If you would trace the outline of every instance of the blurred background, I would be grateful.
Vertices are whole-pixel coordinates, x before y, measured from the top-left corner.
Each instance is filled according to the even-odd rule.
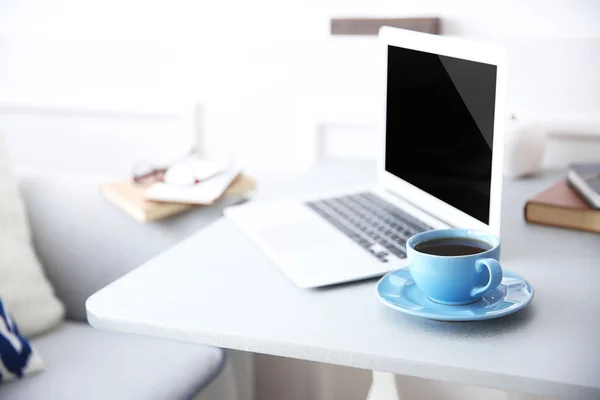
[[[108,177],[128,177],[134,165],[142,160],[159,163],[171,161],[195,147],[207,158],[237,164],[256,179],[298,175],[318,162],[334,159],[373,159],[378,151],[377,133],[381,126],[383,69],[376,35],[331,35],[331,18],[440,18],[440,33],[504,45],[509,53],[508,115],[515,115],[507,126],[508,134],[518,136],[529,123],[548,136],[539,168],[563,168],[572,161],[598,161],[600,148],[600,2],[594,0],[515,0],[493,1],[465,0],[256,0],[252,1],[44,0],[4,0],[0,2],[0,132],[6,139],[13,166],[18,170],[39,170]],[[349,399],[364,398],[371,378],[370,372],[261,355],[256,358],[258,399]],[[409,389],[425,386],[435,392],[432,382],[403,383]]]
[[[536,120],[550,126],[583,124],[600,137],[600,2],[592,0],[547,0],[482,2],[477,0],[441,1],[344,0],[195,2],[191,1],[156,2],[144,1],[6,0],[0,3],[0,130],[7,137],[12,158],[17,167],[30,166],[119,175],[127,174],[138,160],[169,160],[184,153],[196,143],[207,157],[236,161],[256,177],[301,172],[324,156],[336,158],[370,158],[377,152],[376,132],[382,105],[379,89],[382,74],[376,36],[330,35],[330,19],[337,17],[440,17],[442,34],[493,42],[506,46],[510,55],[510,81],[508,110],[522,120]],[[575,158],[591,158],[600,148],[576,142],[567,145],[562,138],[557,149],[549,145],[544,164],[555,167]]]

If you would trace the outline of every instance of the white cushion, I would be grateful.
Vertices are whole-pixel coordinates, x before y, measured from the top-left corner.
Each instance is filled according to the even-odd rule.
[[[32,247],[29,228],[23,203],[20,197],[15,179],[11,173],[3,139],[0,136],[0,296],[18,325],[23,336],[30,337],[46,331],[59,324],[64,314],[64,307],[56,297],[50,284],[46,278]]]
[[[21,336],[18,328],[5,309],[0,298],[0,383],[5,383],[14,380],[22,378],[26,376],[43,370],[43,364],[41,359],[25,338]]]

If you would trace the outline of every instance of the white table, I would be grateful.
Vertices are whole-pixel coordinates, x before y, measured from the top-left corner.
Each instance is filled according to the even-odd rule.
[[[529,225],[523,222],[523,206],[526,199],[557,179],[557,174],[534,180],[505,181],[502,224],[503,266],[525,276],[535,288],[535,298],[528,308],[511,316],[495,320],[464,323],[437,322],[404,315],[381,305],[375,296],[375,280],[314,290],[296,288],[228,219],[221,219],[93,295],[87,302],[88,321],[98,329],[152,336],[254,352],[316,361],[546,396],[585,399],[600,397],[600,235]],[[332,164],[315,169],[296,181],[260,188],[261,199],[310,193],[372,181],[375,172],[370,164]],[[390,374],[375,374],[376,381],[389,380]]]

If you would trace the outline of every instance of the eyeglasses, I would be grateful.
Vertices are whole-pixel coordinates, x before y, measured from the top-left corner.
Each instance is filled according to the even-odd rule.
[[[150,163],[146,161],[142,161],[135,164],[133,168],[131,173],[133,182],[137,184],[150,184],[158,182],[164,182],[165,177],[168,167],[164,166],[154,166]]]
[[[135,164],[132,173],[132,179],[135,184],[151,184],[159,182],[176,185],[192,185],[209,180],[218,175],[226,171],[228,169],[215,163],[190,156],[168,166],[154,166],[150,163],[145,161]]]

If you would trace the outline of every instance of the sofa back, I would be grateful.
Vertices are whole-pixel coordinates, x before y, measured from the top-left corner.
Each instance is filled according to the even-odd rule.
[[[67,319],[86,321],[85,301],[93,293],[142,264],[221,216],[224,205],[218,204],[209,208],[199,208],[167,220],[144,224],[135,221],[101,196],[98,190],[99,184],[107,180],[103,177],[89,174],[72,174],[35,170],[19,170],[18,175],[20,189],[27,208],[35,249],[58,296],[65,303]]]

